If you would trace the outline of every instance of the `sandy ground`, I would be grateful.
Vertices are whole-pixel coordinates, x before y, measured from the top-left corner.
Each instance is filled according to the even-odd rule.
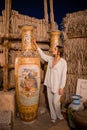
[[[54,124],[53,125],[50,121],[50,118],[49,111],[44,109],[40,109],[38,113],[37,119],[35,121],[27,123],[23,122],[20,118],[21,117],[16,117],[13,128],[12,130],[70,130],[70,129],[67,123],[66,119],[62,121],[56,120],[58,121]]]

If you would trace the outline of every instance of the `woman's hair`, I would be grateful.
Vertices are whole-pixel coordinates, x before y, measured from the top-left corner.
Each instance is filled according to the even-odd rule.
[[[60,55],[60,57],[63,57],[64,47],[59,45],[55,46],[58,48],[58,51]]]

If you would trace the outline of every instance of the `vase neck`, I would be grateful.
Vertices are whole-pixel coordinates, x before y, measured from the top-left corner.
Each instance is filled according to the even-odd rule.
[[[33,27],[31,26],[24,26],[22,29],[22,51],[26,51],[27,50],[28,51],[33,49],[32,41],[33,31]]]

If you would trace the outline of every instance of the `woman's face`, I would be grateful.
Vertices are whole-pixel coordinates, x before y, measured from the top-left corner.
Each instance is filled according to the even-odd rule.
[[[56,47],[52,49],[52,53],[54,56],[58,55],[58,48]]]

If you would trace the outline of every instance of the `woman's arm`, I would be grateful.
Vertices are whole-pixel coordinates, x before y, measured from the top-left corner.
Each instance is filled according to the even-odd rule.
[[[62,74],[61,85],[59,89],[59,94],[62,95],[63,93],[63,88],[65,87],[66,81],[67,69],[67,63],[65,61],[64,68]]]
[[[33,42],[35,46],[35,47],[40,55],[40,56],[44,61],[48,62],[50,60],[51,56],[46,55],[39,47],[37,44],[35,39],[34,38]]]

